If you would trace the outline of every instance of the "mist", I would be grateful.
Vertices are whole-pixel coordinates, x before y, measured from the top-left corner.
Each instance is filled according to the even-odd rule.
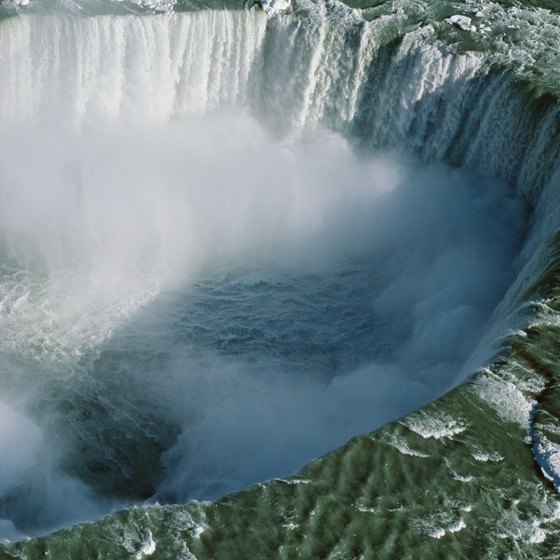
[[[92,520],[110,511],[115,507],[110,500],[104,500],[94,496],[92,491],[81,481],[61,471],[57,463],[56,451],[52,449],[52,442],[47,441],[39,428],[27,418],[0,402],[0,492],[0,542],[7,540],[20,540],[29,536],[43,533],[67,524]]]
[[[428,402],[450,388],[476,346],[514,274],[524,218],[523,208],[502,183],[441,165],[426,165],[400,153],[381,153],[359,158],[341,135],[319,128],[290,139],[277,139],[244,110],[238,108],[175,120],[166,126],[14,127],[0,131],[0,238],[3,257],[0,282],[0,324],[5,336],[0,347],[0,384],[2,388],[0,456],[0,538],[17,538],[97,516],[126,504],[88,486],[79,469],[67,473],[65,456],[80,464],[80,447],[60,436],[75,428],[64,418],[65,400],[49,387],[65,387],[75,400],[72,411],[94,399],[111,412],[89,422],[92,441],[144,412],[172,426],[177,435],[161,458],[161,478],[152,501],[169,502],[213,498],[261,480],[289,475],[307,461]],[[119,366],[103,365],[104,356],[122,356]],[[59,500],[70,491],[74,497],[71,503]]]

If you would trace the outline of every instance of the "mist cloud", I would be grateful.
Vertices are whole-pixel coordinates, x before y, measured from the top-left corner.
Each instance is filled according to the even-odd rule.
[[[369,159],[358,159],[341,137],[320,129],[305,139],[277,141],[243,111],[223,111],[209,116],[176,121],[165,128],[151,127],[74,130],[23,128],[0,134],[0,226],[3,252],[20,271],[5,270],[0,288],[5,305],[0,321],[9,336],[1,350],[8,355],[15,351],[30,365],[17,382],[22,412],[29,411],[52,375],[74,385],[78,404],[81,384],[97,384],[102,398],[111,399],[111,388],[98,375],[96,357],[104,350],[114,355],[139,356],[147,352],[159,359],[134,364],[126,393],[132,407],[147,407],[178,428],[178,439],[162,458],[164,478],[155,498],[166,501],[212,498],[260,480],[285,475],[356,434],[368,431],[421,405],[448,389],[485,331],[492,312],[511,280],[524,212],[502,184],[438,165],[425,165],[397,154],[380,154]],[[193,287],[203,280],[210,286],[207,307],[215,306],[224,278],[240,276],[242,284],[285,285],[296,293],[303,285],[308,295],[357,269],[361,280],[345,291],[334,288],[320,299],[336,306],[342,297],[350,297],[354,310],[364,308],[376,321],[367,326],[371,342],[356,332],[355,345],[347,357],[354,367],[333,366],[329,371],[306,371],[304,352],[299,366],[257,350],[238,355],[219,350],[231,336],[202,323],[194,327],[217,338],[201,349],[180,338],[183,320],[179,308],[192,297]],[[5,536],[28,526],[36,530],[90,517],[115,507],[57,468],[57,454],[70,452],[63,443],[46,441],[38,426],[0,410],[9,419],[0,445],[10,450],[12,437],[24,442],[20,455],[1,454],[0,495],[18,487],[21,496],[3,510]],[[255,301],[248,301],[244,325],[230,324],[231,306],[207,312],[225,327],[264,330]],[[320,304],[310,324],[295,313],[292,326],[306,330],[324,319]],[[338,323],[330,338],[350,338]],[[9,380],[10,362],[4,361],[2,379]],[[70,491],[75,497],[70,504],[59,499]],[[117,416],[99,422],[120,422]]]

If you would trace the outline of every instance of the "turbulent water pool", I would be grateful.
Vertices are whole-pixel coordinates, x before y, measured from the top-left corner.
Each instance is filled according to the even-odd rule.
[[[134,127],[134,134],[120,128],[76,132],[29,127],[2,144],[3,199],[2,218],[6,263],[2,281],[3,370],[4,404],[30,416],[38,428],[27,430],[31,448],[23,457],[5,461],[4,517],[30,533],[147,497],[168,502],[215,498],[259,481],[290,474],[306,462],[360,434],[417,408],[456,384],[467,372],[462,368],[487,331],[489,321],[515,271],[516,255],[524,233],[524,209],[503,184],[438,165],[428,165],[392,154],[357,157],[341,137],[319,130],[298,141],[275,140],[247,114],[227,112],[165,125]],[[59,508],[59,493],[70,483],[79,487],[83,511],[73,502],[67,512]],[[5,432],[7,450],[20,429],[17,421]],[[23,165],[21,153],[36,153],[33,166]],[[25,492],[31,482],[38,495]]]
[[[550,46],[560,34],[555,15],[545,9],[436,2],[384,2],[360,9],[338,4],[297,4],[287,12],[266,15],[256,6],[230,6],[217,10],[177,4],[78,3],[50,4],[37,0],[26,6],[1,5],[0,40],[0,450],[0,557],[12,558],[292,558],[468,558],[484,544],[488,558],[554,558],[559,527],[556,408],[556,174],[559,119],[551,74],[540,75],[528,62],[546,69]],[[460,30],[448,16],[468,11],[477,30]]]

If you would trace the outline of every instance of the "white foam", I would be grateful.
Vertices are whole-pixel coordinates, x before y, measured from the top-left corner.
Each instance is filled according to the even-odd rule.
[[[473,476],[469,475],[461,475],[455,472],[451,472],[454,479],[460,482],[467,483],[471,482],[474,478]]]
[[[148,528],[147,533],[147,539],[142,545],[140,549],[135,556],[136,560],[140,560],[145,557],[150,556],[156,551],[156,543],[153,538],[151,531]]]
[[[447,528],[447,532],[451,533],[455,533],[460,531],[465,528],[466,528],[466,524],[462,518],[455,523],[451,525]]]
[[[413,524],[420,533],[439,540],[449,534],[457,533],[466,528],[466,524],[462,518],[449,520],[445,514],[435,514],[431,519],[427,520],[423,519],[414,521]]]
[[[435,414],[432,410],[428,413],[420,412],[414,414],[402,421],[408,428],[425,439],[432,438],[437,440],[446,439],[450,439],[466,430],[467,425],[465,421],[445,414]]]
[[[442,528],[435,528],[427,530],[426,534],[431,537],[437,539],[439,539],[446,535],[446,531]]]
[[[371,507],[369,507],[359,504],[358,504],[354,506],[356,510],[362,513],[374,513],[376,512],[375,508]]]
[[[560,445],[552,442],[542,433],[538,433],[534,435],[533,449],[536,456],[537,462],[543,473],[553,484],[558,492],[560,489]]]
[[[492,463],[500,462],[504,459],[502,455],[497,452],[478,451],[473,453],[472,452],[472,457],[476,460],[480,462],[494,462]]]
[[[546,539],[547,534],[545,530],[544,530],[540,527],[535,527],[534,531],[531,534],[528,541],[534,544],[538,544],[544,542]]]
[[[461,15],[454,15],[447,19],[451,23],[460,29],[464,31],[476,31],[476,26],[471,25],[472,19],[467,16]]]
[[[396,449],[401,453],[405,455],[418,457],[423,458],[427,458],[431,455],[412,449],[405,440],[404,440],[395,436],[387,439],[387,443]]]
[[[514,383],[515,376],[511,375],[511,381],[506,378],[504,373],[498,377],[487,369],[484,374],[477,377],[472,385],[478,396],[487,402],[492,404],[498,415],[502,417],[505,421],[514,422],[526,428],[528,427],[531,413],[534,403],[527,398]]]
[[[259,0],[264,12],[269,16],[271,16],[283,12],[287,10],[291,7],[291,0]]]

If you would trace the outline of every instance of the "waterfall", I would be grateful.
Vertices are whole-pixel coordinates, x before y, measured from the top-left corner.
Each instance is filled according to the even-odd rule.
[[[560,141],[558,100],[528,80],[524,65],[478,49],[460,49],[434,24],[410,24],[400,12],[369,20],[335,2],[328,7],[308,6],[269,18],[257,8],[130,15],[23,14],[0,21],[0,327],[6,335],[0,345],[0,416],[9,428],[2,449],[21,437],[26,451],[0,466],[0,537],[16,539],[98,516],[148,499],[169,502],[212,498],[273,476],[283,476],[354,435],[382,425],[434,399],[511,350],[528,331],[557,325],[555,294]],[[510,416],[531,433],[533,451],[542,470],[556,482],[552,393],[555,377],[547,372],[547,381],[530,383],[508,370],[508,391],[520,395]],[[463,432],[468,422],[441,427],[436,413],[433,427],[403,421],[410,433],[444,442]],[[427,458],[432,451],[416,451],[388,436],[389,444],[408,456]],[[77,499],[56,511],[61,496],[70,491]],[[498,396],[480,397],[507,409]],[[142,539],[150,551],[153,533]]]

